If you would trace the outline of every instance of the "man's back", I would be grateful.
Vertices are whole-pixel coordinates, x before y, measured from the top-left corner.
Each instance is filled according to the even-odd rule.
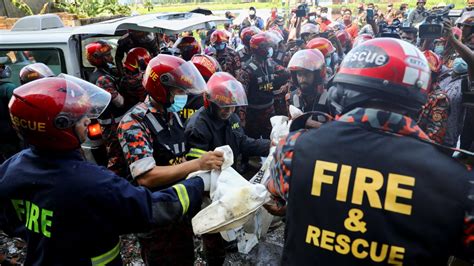
[[[433,145],[422,142],[425,136],[413,122],[405,117],[385,112],[363,113],[358,109],[354,116],[343,116],[342,120],[327,124],[317,130],[307,132],[299,137],[294,147],[291,166],[291,175],[287,217],[287,235],[284,252],[283,265],[364,265],[377,262],[411,265],[445,265],[449,255],[454,255],[461,249],[464,214],[472,205],[468,199],[469,190],[468,171],[461,165],[438,151]]]

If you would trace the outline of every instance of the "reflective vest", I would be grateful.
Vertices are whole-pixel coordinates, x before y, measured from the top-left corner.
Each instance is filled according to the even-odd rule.
[[[313,106],[306,106],[304,101],[303,96],[299,95],[298,90],[292,90],[294,91],[290,91],[290,96],[288,100],[288,103],[298,108],[304,112],[317,111],[326,112],[324,113],[329,113],[329,110],[327,106],[327,102],[328,94],[327,90],[323,90],[325,91],[318,97],[317,101],[315,100],[312,105]]]
[[[276,76],[274,72],[275,65],[272,60],[269,59],[264,63],[267,67],[265,72],[261,65],[256,63],[255,59],[251,59],[248,64],[244,66],[244,71],[246,71],[250,74],[250,78],[247,97],[249,103],[248,108],[262,109],[267,108],[273,104],[273,92],[274,87],[273,83]]]
[[[468,172],[465,167],[440,152],[432,145],[411,137],[406,137],[375,131],[358,124],[336,121],[324,125],[317,130],[310,130],[299,137],[295,145],[292,157],[290,187],[287,212],[286,239],[282,265],[446,265],[449,256],[455,254],[461,243],[465,212],[468,208]]]

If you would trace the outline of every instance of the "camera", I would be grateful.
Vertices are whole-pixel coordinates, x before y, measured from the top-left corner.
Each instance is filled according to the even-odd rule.
[[[454,4],[451,4],[440,10],[436,10],[425,12],[423,14],[426,18],[419,28],[419,37],[422,39],[436,39],[442,37],[443,33],[443,20],[449,17],[450,10],[454,8]]]
[[[296,15],[296,17],[301,17],[299,18],[306,17],[309,12],[308,4],[305,3],[303,4],[298,5],[295,13]]]
[[[388,24],[388,23],[384,21],[378,24],[379,28],[379,32],[377,36],[378,37],[387,37],[400,39],[400,36],[398,32],[401,27],[401,24],[399,20],[398,19],[394,19],[392,22],[392,24]]]

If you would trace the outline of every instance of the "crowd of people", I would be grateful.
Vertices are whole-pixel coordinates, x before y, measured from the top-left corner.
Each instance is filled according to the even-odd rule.
[[[191,172],[220,169],[224,159],[222,153],[213,149],[228,144],[237,159],[233,166],[241,173],[248,172],[250,158],[274,156],[271,175],[266,185],[272,200],[264,206],[272,215],[285,217],[285,243],[282,256],[282,265],[363,265],[379,263],[398,265],[446,265],[450,256],[469,262],[474,262],[474,177],[472,173],[474,130],[474,16],[474,1],[468,0],[460,18],[453,20],[444,15],[442,30],[436,38],[422,38],[420,26],[431,11],[425,8],[427,0],[418,0],[416,8],[410,11],[405,3],[398,10],[390,3],[383,12],[376,4],[360,4],[356,11],[341,6],[340,15],[330,15],[328,8],[300,5],[283,17],[275,7],[266,21],[259,17],[255,8],[251,7],[246,18],[238,26],[234,23],[236,16],[229,11],[225,14],[229,21],[224,27],[170,36],[132,30],[119,39],[114,58],[112,44],[105,41],[91,42],[85,48],[86,58],[94,68],[87,81],[64,74],[56,75],[43,63],[30,64],[21,70],[19,88],[5,80],[11,76],[8,65],[0,65],[0,123],[2,135],[0,154],[0,230],[28,241],[26,265],[121,265],[119,235],[135,233],[140,244],[142,259],[146,265],[193,265],[195,258],[191,217],[200,210],[203,195],[210,189],[209,176],[186,178]],[[99,122],[107,153],[105,167],[83,160],[80,149],[87,136],[91,119]],[[225,243],[219,233],[202,236],[206,262],[210,265],[222,265],[226,254]],[[272,126],[269,119],[276,115],[288,116],[293,122],[289,135],[276,143],[270,141]],[[290,106],[300,109],[305,114],[293,117]],[[446,4],[438,3],[433,10],[447,10]],[[268,154],[271,147],[276,145],[276,153]]]

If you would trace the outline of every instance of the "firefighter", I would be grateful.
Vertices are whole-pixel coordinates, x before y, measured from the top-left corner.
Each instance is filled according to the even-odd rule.
[[[119,39],[117,49],[115,55],[115,61],[117,67],[118,75],[123,75],[122,61],[126,53],[127,53],[132,49],[136,47],[143,47],[154,57],[158,55],[160,51],[158,38],[154,33],[134,30],[128,30],[128,32]]]
[[[322,53],[319,50],[308,49],[304,50],[301,50],[294,54],[289,63],[288,68],[291,72],[292,76],[292,84],[296,84],[297,90],[290,90],[286,97],[288,106],[292,105],[298,108],[304,112],[317,111],[328,113],[327,98],[328,94],[325,87],[326,73],[325,59]]]
[[[185,133],[187,145],[190,149],[187,157],[194,158],[199,158],[203,152],[213,150],[220,146],[229,145],[233,152],[234,158],[238,158],[239,154],[244,154],[248,156],[267,156],[270,146],[270,141],[267,139],[253,139],[245,135],[240,125],[240,121],[237,114],[235,113],[236,107],[247,105],[247,98],[241,83],[228,73],[224,72],[218,72],[213,75],[207,83],[208,87],[204,95],[204,106],[197,111],[190,119],[186,125]],[[207,234],[203,236],[204,248],[207,260],[210,265],[222,265],[225,257],[225,243],[219,234]]]
[[[206,82],[207,82],[212,75],[217,72],[221,72],[221,68],[219,64],[216,59],[211,56],[202,54],[196,54],[191,58],[191,62],[193,63],[200,73]],[[179,112],[180,118],[181,116],[182,121],[186,122],[196,111],[202,107],[204,103],[203,99],[203,95],[198,94],[196,95],[188,95],[188,99],[186,104],[183,109]]]
[[[307,23],[302,26],[300,35],[302,40],[306,43],[307,43],[314,38],[318,37],[320,33],[320,29],[319,25],[310,23]]]
[[[215,30],[210,37],[210,41],[211,45],[216,51],[214,55],[213,55],[217,60],[221,66],[223,71],[231,74],[236,77],[241,68],[241,62],[238,54],[232,48],[228,46],[229,40],[228,35],[222,30]]]
[[[85,81],[65,74],[58,77],[48,77],[30,82],[15,90],[10,106],[10,112],[17,130],[32,147],[14,155],[0,167],[0,229],[13,236],[18,236],[27,240],[27,254],[25,265],[122,265],[119,246],[119,234],[135,232],[155,226],[163,226],[178,220],[182,217],[199,209],[204,185],[211,182],[200,178],[191,178],[162,191],[152,193],[148,189],[134,186],[112,172],[84,160],[80,152],[80,144],[86,139],[87,129],[90,119],[95,118],[104,111],[111,98],[109,93]]]
[[[122,119],[118,128],[118,137],[134,183],[151,189],[155,191],[169,187],[185,178],[188,174],[200,170],[219,169],[223,161],[223,154],[219,152],[207,152],[198,160],[184,161],[186,151],[183,125],[177,113],[185,106],[188,93],[203,93],[206,88],[206,83],[192,62],[187,62],[180,58],[169,55],[159,55],[150,61],[143,79],[143,84],[149,95],[146,100],[128,111]],[[148,265],[193,265],[194,258],[193,234],[189,218],[165,227],[157,227],[138,235],[144,262]]]
[[[101,127],[102,134],[102,138],[105,144],[107,156],[107,168],[113,171],[120,176],[125,177],[127,167],[122,155],[120,145],[118,141],[116,132],[118,124],[123,115],[128,109],[125,100],[118,87],[119,81],[113,72],[113,59],[111,54],[112,46],[105,41],[99,41],[88,44],[85,48],[87,59],[91,65],[96,66],[89,79],[91,83],[109,92],[112,96],[112,100],[106,111],[99,117],[98,121]]]
[[[283,265],[366,265],[379,263],[398,265],[445,265],[450,255],[473,257],[474,207],[474,188],[471,175],[465,166],[444,155],[439,149],[416,124],[415,119],[426,98],[426,92],[430,84],[430,70],[425,57],[416,47],[398,39],[382,38],[368,41],[354,48],[345,58],[329,92],[332,109],[340,117],[316,130],[298,131],[289,135],[286,141],[282,141],[275,152],[277,167],[273,168],[270,186],[277,187],[273,195],[287,200],[287,228],[282,260]]]
[[[250,41],[250,45],[252,57],[243,68],[237,79],[243,84],[249,103],[244,114],[240,115],[244,119],[245,131],[248,136],[256,139],[262,137],[268,140],[271,130],[270,118],[275,114],[274,99],[275,95],[283,94],[283,105],[285,104],[284,99],[285,92],[280,92],[278,89],[287,81],[277,84],[277,79],[276,72],[281,70],[282,67],[277,65],[272,59],[273,51],[273,46],[271,38],[267,33],[261,33],[253,36]],[[279,94],[274,94],[275,91]]]
[[[332,79],[332,78],[336,72],[337,67],[338,63],[338,58],[336,53],[336,49],[332,43],[332,42],[325,38],[318,37],[311,40],[307,43],[306,48],[307,49],[315,49],[321,51],[325,59],[326,66],[328,74],[328,79]]]
[[[254,26],[250,26],[245,28],[241,30],[240,36],[243,45],[241,49],[237,50],[237,52],[239,56],[241,64],[245,63],[249,60],[251,56],[250,49],[250,41],[251,37],[257,34],[262,32],[258,27]]]
[[[187,36],[183,37],[180,37],[175,43],[173,48],[179,51],[179,52],[181,56],[185,61],[189,61],[194,55],[202,53],[201,52],[201,48],[199,44],[195,38],[191,36]]]
[[[48,77],[54,77],[55,75],[51,69],[46,65],[42,63],[34,63],[24,67],[20,70],[19,75],[20,82],[22,85],[37,79]]]
[[[240,121],[235,111],[236,107],[247,105],[247,98],[244,90],[242,84],[228,73],[224,72],[218,72],[213,75],[207,84],[208,87],[204,95],[204,106],[198,110],[194,116],[187,122],[185,133],[187,143],[189,148],[195,148],[205,151],[213,150],[219,146],[228,145],[231,147],[235,158],[242,153],[252,156],[267,156],[270,146],[270,141],[267,139],[260,139],[256,140],[246,136],[243,130],[240,126]]]
[[[143,102],[147,95],[145,89],[142,84],[143,78],[146,68],[148,64],[151,59],[151,55],[146,49],[139,47],[131,49],[128,53],[123,64],[123,75],[120,81],[120,87],[122,91],[126,108],[128,109],[139,102]]]

